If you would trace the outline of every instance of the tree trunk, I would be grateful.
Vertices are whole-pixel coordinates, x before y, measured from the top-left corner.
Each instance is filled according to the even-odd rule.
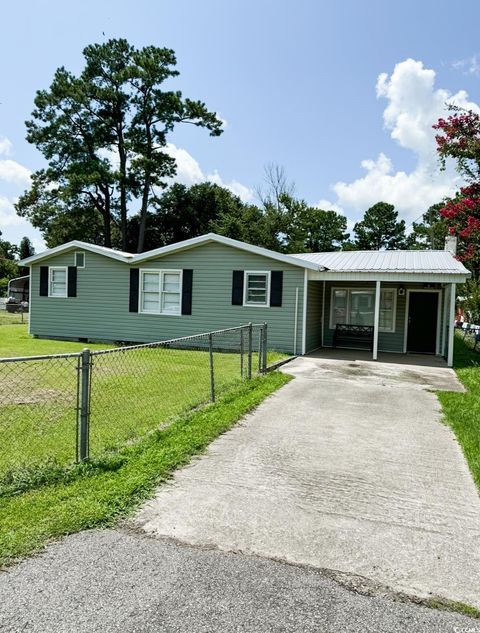
[[[112,247],[111,240],[111,221],[110,198],[110,193],[107,185],[104,195],[103,223],[104,231],[104,246],[110,248]]]
[[[147,219],[148,201],[149,197],[150,181],[150,173],[146,173],[142,197],[142,203],[140,213],[139,233],[138,238],[137,253],[141,253],[144,249],[145,235]]]
[[[145,233],[146,229],[148,205],[151,180],[151,167],[150,162],[153,152],[153,145],[150,120],[146,119],[145,122],[145,128],[147,145],[146,149],[147,163],[147,168],[145,172],[144,177],[142,200],[140,215],[139,231],[137,248],[137,252],[140,253],[144,251]]]
[[[127,247],[127,184],[126,171],[127,160],[123,130],[123,116],[121,112],[117,112],[117,131],[118,141],[119,163],[120,179],[119,183],[120,191],[120,220],[121,234],[122,250],[126,251]]]

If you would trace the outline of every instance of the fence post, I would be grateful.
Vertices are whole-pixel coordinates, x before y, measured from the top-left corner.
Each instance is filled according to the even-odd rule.
[[[252,375],[252,355],[253,333],[253,329],[251,321],[248,325],[248,349],[247,372],[247,379],[251,379]]]
[[[267,343],[268,339],[267,334],[267,322],[264,322],[263,329],[263,343],[262,350],[263,354],[262,363],[263,369],[263,373],[265,373],[267,369]]]
[[[240,371],[241,377],[243,380],[244,374],[244,329],[243,326],[240,330]]]
[[[261,325],[259,327],[258,348],[258,371],[259,375],[262,371],[263,347],[263,329]]]
[[[81,353],[80,376],[80,396],[79,400],[80,408],[79,447],[78,461],[82,462],[88,459],[89,455],[89,435],[90,413],[90,394],[91,362],[91,351],[86,347]]]
[[[210,332],[209,337],[209,348],[210,370],[210,379],[211,401],[215,403],[215,390],[214,375],[213,352],[213,336]]]

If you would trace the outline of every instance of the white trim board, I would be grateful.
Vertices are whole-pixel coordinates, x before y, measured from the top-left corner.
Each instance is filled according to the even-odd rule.
[[[416,289],[407,289],[405,309],[404,338],[403,353],[407,353],[408,327],[408,320],[410,300],[410,293],[438,293],[437,317],[436,338],[436,348],[435,355],[440,355],[441,352],[440,347],[440,337],[441,317],[442,297],[443,289],[423,289],[420,288]]]

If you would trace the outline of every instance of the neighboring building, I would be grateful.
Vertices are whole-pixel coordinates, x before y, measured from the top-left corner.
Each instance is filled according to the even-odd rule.
[[[29,275],[27,275],[12,279],[8,282],[7,295],[8,298],[13,298],[17,303],[28,302],[29,296],[29,285],[30,279]]]
[[[202,236],[136,255],[74,241],[33,256],[20,263],[31,268],[30,331],[34,336],[89,340],[151,342],[254,322],[268,322],[270,348],[302,355],[324,346],[367,346],[376,358],[379,351],[432,353],[445,356],[451,365],[453,355],[453,325],[455,310],[456,284],[465,281],[469,273],[450,251],[394,251],[340,252],[286,255],[213,234]]]

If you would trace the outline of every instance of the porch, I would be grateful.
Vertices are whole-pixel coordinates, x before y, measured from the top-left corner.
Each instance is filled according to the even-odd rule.
[[[437,368],[447,368],[447,362],[444,356],[428,354],[382,352],[378,352],[377,362],[385,364]],[[351,363],[363,363],[372,361],[372,354],[369,350],[324,347],[307,354],[308,357],[315,359],[339,361],[345,361]]]
[[[428,366],[451,366],[453,361],[453,345],[456,283],[427,282],[417,283],[406,277],[395,282],[383,279],[359,281],[308,279],[304,353],[319,353],[324,357],[330,353],[339,359],[345,352],[345,358],[354,360],[360,354],[363,359]],[[364,337],[345,336],[343,331],[350,329],[364,329]]]

